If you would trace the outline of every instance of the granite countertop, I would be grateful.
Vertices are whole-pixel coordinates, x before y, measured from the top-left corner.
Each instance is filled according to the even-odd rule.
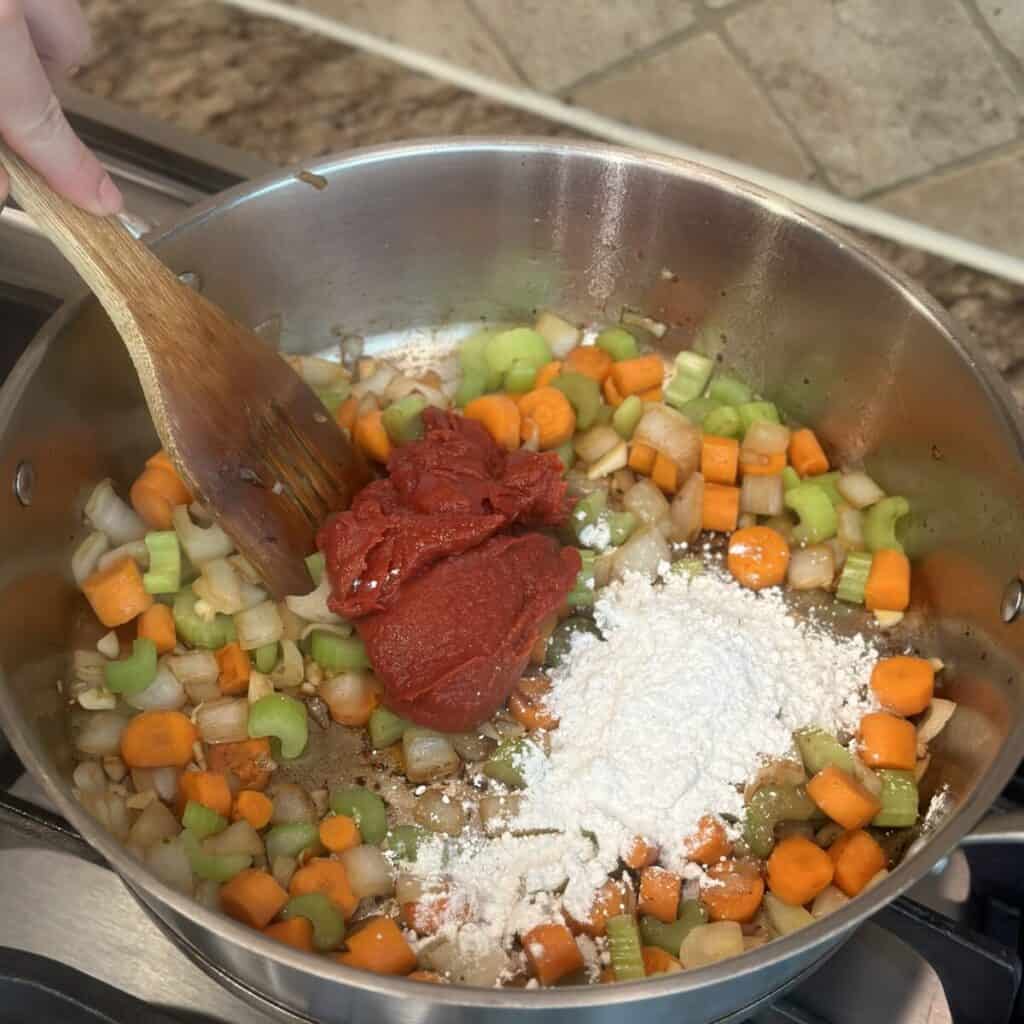
[[[79,88],[134,111],[168,121],[186,130],[286,166],[314,157],[358,146],[417,137],[468,134],[523,134],[574,137],[578,132],[512,108],[501,106],[377,57],[210,0],[166,0],[157,6],[145,0],[82,0],[94,33],[94,56],[75,81]],[[878,251],[924,285],[952,314],[968,325],[997,369],[1006,376],[1018,400],[1024,403],[1024,288],[888,241],[867,239]]]

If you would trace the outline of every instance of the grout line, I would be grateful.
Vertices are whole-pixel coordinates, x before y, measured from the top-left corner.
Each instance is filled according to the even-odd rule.
[[[993,52],[995,60],[1019,96],[1024,94],[1024,67],[1021,62],[1003,43],[991,25],[978,8],[975,0],[961,0],[961,5],[967,16]],[[1006,0],[1011,4],[1013,0]]]
[[[495,46],[502,54],[521,82],[530,85],[530,80],[525,71],[509,48],[503,36],[496,29],[474,0],[462,0],[472,19],[473,18]]]
[[[1024,260],[883,211],[834,195],[822,189],[796,181],[630,126],[581,108],[575,108],[532,89],[506,84],[439,58],[391,42],[332,19],[273,0],[224,0],[227,4],[261,16],[275,18],[303,29],[367,51],[490,100],[575,129],[580,133],[636,149],[692,161],[754,183],[844,225],[925,251],[1017,283],[1024,284]]]

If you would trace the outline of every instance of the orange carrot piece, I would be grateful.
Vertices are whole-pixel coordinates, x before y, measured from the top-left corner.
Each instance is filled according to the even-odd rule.
[[[611,376],[607,376],[602,385],[602,389],[606,402],[612,406],[617,408],[624,400],[623,396],[619,393]]]
[[[438,984],[447,984],[446,980],[440,975],[434,972],[426,970],[416,970],[407,976],[408,980],[412,980],[425,983]]]
[[[249,656],[240,646],[237,642],[232,642],[216,651],[215,655],[219,668],[218,687],[222,695],[238,695],[247,692],[251,668]]]
[[[875,875],[887,866],[886,854],[878,842],[866,831],[859,829],[844,833],[829,846],[828,853],[834,865],[834,884],[846,895],[852,897],[861,892]]]
[[[630,445],[628,464],[631,469],[638,473],[649,476],[653,469],[658,453],[653,447],[638,442]]]
[[[610,375],[618,392],[623,398],[660,387],[663,381],[665,370],[664,364],[660,356],[653,354],[612,363]]]
[[[129,495],[132,506],[147,525],[156,530],[168,530],[172,528],[172,514],[174,506],[191,504],[192,498],[189,490],[168,460],[168,468],[158,464],[148,466],[132,485]]]
[[[550,684],[545,680],[524,679],[520,681],[511,695],[508,704],[509,710],[515,719],[528,730],[544,729],[549,730],[557,728],[559,720],[544,703],[544,699],[550,688]]]
[[[82,589],[94,612],[102,624],[110,628],[125,624],[151,607],[154,602],[152,595],[148,594],[143,585],[142,576],[136,563],[131,557],[126,556],[101,570],[97,570],[83,582]]]
[[[400,907],[400,917],[405,926],[421,935],[434,935],[447,923],[457,922],[464,923],[469,920],[470,908],[463,902],[453,908],[450,904],[449,894],[444,893],[423,894],[419,900],[403,903]]]
[[[732,845],[728,839],[724,826],[720,820],[712,815],[704,815],[698,822],[697,831],[683,842],[683,853],[688,859],[704,865],[709,865],[723,860],[732,854]]]
[[[137,636],[151,640],[154,644],[158,654],[166,654],[173,650],[176,644],[176,630],[171,609],[166,605],[154,603],[140,615],[137,621]]]
[[[359,901],[352,891],[344,865],[339,861],[321,857],[313,857],[294,873],[289,886],[289,892],[292,897],[315,892],[323,892],[342,912],[347,920],[353,914]]]
[[[472,400],[466,405],[463,413],[466,418],[480,422],[498,445],[508,450],[513,450],[519,447],[521,438],[521,412],[515,401],[506,395],[488,394]]]
[[[613,361],[610,355],[602,349],[595,346],[578,346],[570,351],[565,360],[566,370],[591,378],[602,384],[612,371]]]
[[[784,903],[796,906],[807,904],[831,883],[834,875],[834,865],[829,855],[812,841],[801,835],[793,835],[776,844],[767,862],[767,878],[770,891]]]
[[[651,472],[651,481],[668,495],[674,494],[678,488],[679,482],[679,473],[677,464],[672,460],[658,451]]]
[[[262,930],[275,918],[288,901],[288,894],[270,874],[263,870],[250,868],[240,872],[222,886],[220,893],[221,909],[230,916],[254,928]]]
[[[540,368],[537,372],[534,384],[535,389],[547,386],[560,374],[563,365],[561,361],[553,360]]]
[[[805,428],[794,431],[791,435],[788,450],[789,461],[792,466],[801,477],[813,476],[825,473],[829,470],[829,462],[813,430]]]
[[[197,802],[224,817],[230,816],[232,806],[232,795],[226,779],[223,775],[209,771],[185,771],[178,779],[178,804],[181,812],[189,801]]]
[[[361,833],[354,819],[345,815],[332,815],[325,818],[320,822],[319,829],[320,841],[326,849],[333,853],[340,853],[361,844],[362,840]]]
[[[608,918],[632,912],[632,891],[624,881],[608,879],[597,892],[586,920],[580,922],[568,916],[569,925],[574,932],[580,932],[594,938],[605,935]]]
[[[245,820],[258,831],[264,828],[269,824],[273,810],[273,803],[264,793],[254,790],[241,790],[235,799],[232,811],[232,820]]]
[[[710,865],[706,873],[706,880],[701,883],[700,898],[707,910],[711,921],[728,920],[745,923],[753,919],[761,905],[765,886],[758,867],[753,861],[726,859]]]
[[[386,463],[391,451],[391,442],[382,420],[382,413],[378,410],[373,410],[357,418],[354,431],[354,441],[367,457],[381,463]]]
[[[871,687],[882,706],[888,710],[900,715],[909,716],[921,713],[928,707],[933,697],[935,672],[930,662],[921,658],[906,656],[893,656],[879,661],[874,668],[871,679]]]
[[[333,955],[335,959],[342,964],[388,975],[407,975],[417,967],[417,957],[394,921],[387,917],[373,917],[366,920],[359,930],[350,934],[346,939],[347,951]]]
[[[531,971],[541,984],[550,985],[583,967],[583,957],[570,931],[565,925],[554,923],[537,925],[522,937],[522,943]]]
[[[768,527],[754,526],[735,531],[729,539],[727,565],[734,577],[744,586],[756,590],[781,584],[785,579],[790,557],[789,547],[783,535]]]
[[[916,730],[910,722],[885,712],[875,712],[862,717],[858,734],[858,752],[863,761],[872,767],[912,771],[916,762]]]
[[[198,736],[197,729],[189,717],[179,711],[144,711],[130,719],[121,736],[121,756],[127,766],[133,768],[184,767],[193,758],[193,746]]]
[[[270,780],[271,770],[268,766],[272,764],[269,738],[261,738],[234,742],[207,744],[205,748],[206,761],[209,770],[227,774],[233,774],[242,788],[258,790],[265,789]]]
[[[643,946],[641,952],[646,976],[650,976],[665,973],[673,973],[682,970],[680,961],[659,947]]]
[[[655,845],[648,843],[643,837],[638,836],[633,838],[622,857],[623,862],[627,867],[636,870],[653,865],[657,860],[659,853],[659,848]]]
[[[879,800],[853,776],[833,765],[828,765],[816,774],[806,785],[806,792],[820,809],[833,820],[847,829],[857,829],[869,823],[882,807]]]
[[[313,928],[311,922],[306,918],[297,916],[292,918],[269,925],[262,930],[264,935],[304,952],[313,952]]]
[[[682,880],[678,874],[657,866],[649,866],[640,871],[640,883],[638,899],[638,913],[651,915],[666,923],[670,923],[676,920],[678,912]]]
[[[567,397],[559,390],[550,386],[535,389],[523,395],[519,401],[519,411],[521,415],[521,438],[527,441],[536,430],[540,449],[545,450],[557,447],[570,439],[575,429],[575,413]]]
[[[786,465],[786,456],[783,452],[770,455],[766,455],[740,450],[739,463],[742,474],[748,476],[773,476],[782,472]]]
[[[638,397],[644,402],[661,402],[663,398],[663,389],[659,386],[638,393]]]
[[[357,420],[360,401],[358,397],[353,395],[343,401],[336,411],[335,416],[336,421],[340,427],[349,431],[350,436],[354,431]]]
[[[735,485],[738,473],[739,443],[736,439],[706,434],[702,436],[701,472],[706,482],[716,484]]]
[[[909,606],[910,592],[910,562],[904,554],[894,549],[882,549],[874,553],[865,590],[865,606],[872,611],[903,611]]]
[[[730,532],[736,529],[739,517],[740,487],[706,483],[703,489],[702,520],[702,529],[720,532]]]

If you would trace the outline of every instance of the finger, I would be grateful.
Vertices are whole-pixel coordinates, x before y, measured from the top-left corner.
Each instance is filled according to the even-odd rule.
[[[122,205],[120,193],[98,161],[76,136],[67,121],[33,48],[26,23],[20,16],[18,5],[8,0],[0,0],[0,134],[17,153],[43,175],[52,187],[83,208],[98,214],[115,213]]]
[[[65,77],[81,65],[89,53],[91,42],[88,24],[80,7],[76,0],[23,0],[24,14],[32,40],[40,59],[48,71],[54,72],[61,77]]]

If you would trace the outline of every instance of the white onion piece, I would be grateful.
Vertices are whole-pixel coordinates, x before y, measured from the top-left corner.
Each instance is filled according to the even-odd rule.
[[[744,948],[742,927],[735,921],[719,921],[710,924],[698,925],[687,934],[681,945],[679,958],[684,968],[690,969],[702,967],[742,953]]]
[[[311,798],[303,787],[293,783],[279,783],[272,792],[273,807],[271,821],[273,825],[301,822],[310,823],[316,821],[316,809]]]
[[[400,873],[395,880],[395,897],[399,904],[416,903],[429,891],[427,883],[424,879],[409,873]]]
[[[327,360],[319,357],[288,354],[284,358],[309,386],[315,390],[328,390],[340,383],[347,380],[349,376],[345,369],[339,363]]]
[[[201,577],[192,585],[196,596],[206,601],[217,612],[232,615],[243,609],[241,586],[240,581],[229,561],[225,558],[215,558],[203,563]]]
[[[548,311],[544,311],[537,317],[534,328],[546,341],[555,359],[564,359],[572,349],[578,345],[581,333],[579,328],[560,317]]]
[[[105,682],[105,671],[106,659],[97,651],[93,650],[75,649],[72,654],[70,675],[73,681],[80,683],[87,687],[102,687]]]
[[[97,651],[105,657],[109,659],[117,659],[120,653],[120,644],[117,633],[113,630],[109,630],[96,644]]]
[[[75,787],[83,792],[105,790],[107,783],[106,774],[101,764],[96,761],[83,761],[76,766],[72,775],[72,780]]]
[[[939,698],[933,698],[925,712],[917,728],[917,740],[919,745],[926,745],[938,736],[945,727],[956,710],[958,704],[947,699]]]
[[[395,890],[394,872],[391,865],[383,853],[374,845],[362,844],[342,852],[340,857],[354,895],[359,899],[391,896]]]
[[[195,722],[201,739],[207,743],[239,742],[248,739],[248,723],[249,705],[247,700],[229,697],[222,697],[202,703],[195,711]]]
[[[392,367],[385,364],[379,364],[370,375],[353,385],[352,393],[359,398],[367,395],[382,396],[397,372]]]
[[[432,832],[456,836],[460,834],[465,824],[465,814],[460,802],[437,790],[431,790],[418,797],[413,815],[417,823]]]
[[[203,840],[202,849],[206,854],[219,855],[247,854],[254,857],[264,857],[264,845],[260,836],[248,821],[240,820],[231,824],[222,831]]]
[[[837,536],[847,550],[863,550],[865,546],[862,517],[859,510],[843,503],[836,508],[838,526],[837,527]]]
[[[863,509],[876,503],[885,496],[885,492],[866,474],[862,472],[843,472],[836,481],[836,486],[839,492],[846,501],[856,509]]]
[[[851,899],[834,885],[829,885],[816,896],[811,906],[811,913],[814,918],[821,918],[839,909]]]
[[[280,643],[279,658],[269,677],[272,686],[276,689],[290,689],[300,686],[303,681],[304,673],[304,666],[302,654],[295,642],[282,639]]]
[[[112,482],[109,478],[96,485],[86,504],[84,512],[86,519],[93,528],[105,534],[113,544],[120,545],[130,541],[141,540],[147,532],[146,525],[130,506],[116,495]]]
[[[194,881],[189,860],[180,839],[176,838],[171,840],[161,842],[148,849],[146,863],[149,868],[164,884],[187,895],[192,895],[194,887]]]
[[[786,453],[790,439],[790,433],[789,429],[781,425],[758,420],[750,426],[744,437],[742,445],[743,450],[766,456]]]
[[[169,655],[165,660],[167,667],[184,686],[192,685],[216,684],[219,676],[219,666],[213,652],[196,650],[178,654]]]
[[[612,579],[622,579],[628,572],[635,572],[654,579],[663,563],[670,563],[671,555],[667,541],[661,532],[655,529],[646,528],[636,531],[615,553],[612,566]]]
[[[110,710],[101,710],[84,714],[81,719],[81,726],[74,739],[75,748],[86,754],[102,756],[119,754],[121,735],[127,723],[126,717],[121,712]]]
[[[677,543],[689,543],[696,539],[702,528],[703,514],[704,479],[701,473],[693,473],[673,498],[671,506],[671,527],[670,538]]]
[[[493,754],[497,744],[494,738],[486,736],[477,731],[450,735],[450,739],[454,748],[462,760],[469,762],[474,762],[486,760]]]
[[[136,540],[128,542],[104,553],[99,559],[97,568],[102,571],[126,558],[131,558],[143,570],[148,569],[150,558],[148,549],[143,541]]]
[[[633,514],[642,523],[650,526],[669,519],[670,513],[670,504],[660,489],[648,479],[641,479],[624,495],[623,504],[625,510]]]
[[[836,536],[823,542],[823,546],[827,548],[832,554],[834,566],[834,572],[837,577],[845,564],[848,552],[847,548]],[[792,544],[792,532],[788,540]]]
[[[460,766],[461,762],[449,738],[433,731],[414,726],[406,729],[402,738],[405,771],[409,780],[415,782],[425,782],[456,772]]]
[[[196,884],[193,897],[198,904],[212,911],[217,911],[221,910],[220,898],[221,883],[213,880],[199,879]]]
[[[600,479],[626,467],[628,463],[629,450],[627,444],[624,440],[620,440],[616,446],[591,465],[586,472],[589,479]]]
[[[234,622],[237,634],[237,641],[243,650],[249,651],[281,640],[283,636],[283,622],[275,604],[269,600],[254,607],[234,614]]]
[[[574,442],[574,449],[577,457],[587,464],[595,462],[621,443],[622,439],[614,428],[606,424],[598,424],[577,436]]]
[[[637,482],[637,478],[633,471],[628,468],[624,468],[618,470],[612,474],[609,483],[609,490],[612,495],[624,496]]]
[[[688,478],[699,466],[702,443],[701,430],[680,413],[664,405],[650,404],[646,409],[634,432],[633,443],[645,443],[676,463],[682,480]]]
[[[318,694],[327,705],[332,719],[341,724],[352,726],[364,726],[369,718],[369,709],[373,708],[375,695],[379,692],[380,686],[372,675],[366,672],[352,671],[337,675],[326,680],[319,687]]]
[[[298,865],[295,857],[281,855],[274,858],[271,864],[271,873],[274,878],[283,889],[287,890]]]
[[[281,601],[277,605],[283,626],[283,632],[282,639],[296,642],[302,637],[306,622],[290,609],[285,602]]]
[[[203,528],[192,522],[187,507],[182,505],[174,508],[172,514],[173,526],[181,544],[193,565],[200,566],[210,560],[229,556],[234,551],[234,544],[224,531],[216,524]]]
[[[822,544],[802,549],[796,549],[792,551],[787,573],[787,583],[793,590],[807,590],[830,587],[832,583],[835,571],[835,564],[832,551],[826,545]]]
[[[109,550],[109,541],[105,534],[100,531],[93,531],[82,540],[73,553],[71,561],[71,569],[76,585],[80,586],[83,582],[97,570],[100,558]]]
[[[257,585],[251,584],[244,580],[240,580],[241,604],[242,610],[248,610],[268,599],[268,592],[263,588]]]
[[[242,581],[257,586],[262,583],[261,577],[256,569],[246,557],[240,554],[234,554],[229,557],[228,560]]]
[[[177,710],[186,704],[186,693],[183,685],[164,661],[158,665],[157,673],[152,683],[142,691],[134,694],[124,694],[124,700],[131,706],[142,711],[167,710]]]
[[[740,498],[740,508],[743,513],[755,515],[772,516],[781,515],[784,510],[784,489],[781,474],[774,475],[745,475],[742,480]]]
[[[180,833],[181,825],[169,808],[159,800],[152,800],[142,811],[129,832],[128,841],[144,848],[148,848],[165,839],[172,839]]]
[[[124,796],[104,790],[83,792],[79,794],[79,800],[83,807],[105,828],[123,842],[127,838],[131,825],[131,818]]]
[[[490,836],[498,835],[508,831],[508,823],[518,815],[522,801],[518,794],[490,795],[481,798],[478,808],[482,827],[485,833]]]
[[[260,672],[255,669],[251,669],[250,674],[247,693],[247,701],[250,705],[255,703],[262,698],[271,694],[275,691],[275,687],[269,677]]]
[[[137,793],[152,791],[165,803],[171,802],[175,797],[177,793],[179,770],[173,767],[164,767],[154,769],[132,768],[131,773],[132,783]]]
[[[598,555],[594,562],[594,583],[595,589],[600,589],[608,585],[611,580],[615,554],[614,549]]]
[[[294,614],[309,622],[328,624],[340,624],[344,621],[327,607],[327,601],[331,594],[331,583],[326,572],[319,585],[308,594],[299,596],[291,595],[285,598],[286,605]]]
[[[862,785],[875,797],[879,797],[882,789],[882,784],[881,780],[877,774],[861,760],[860,756],[853,756],[853,773],[857,780]]]
[[[781,936],[787,935],[813,923],[815,918],[802,906],[787,904],[770,892],[764,895],[764,909],[769,922],[774,930]]]

